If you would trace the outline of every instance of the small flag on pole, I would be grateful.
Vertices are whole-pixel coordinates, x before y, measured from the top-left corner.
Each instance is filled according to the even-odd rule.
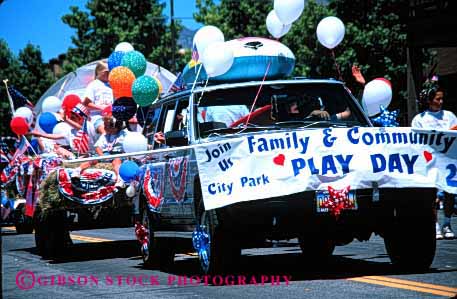
[[[170,88],[169,87],[169,92],[176,92],[180,91],[184,89],[184,83],[182,73],[179,73],[176,79]]]
[[[18,158],[24,154],[26,152],[29,145],[25,136],[22,136],[22,137],[11,160],[10,163],[11,164],[15,162],[17,158]]]
[[[199,54],[197,49],[196,44],[193,44],[192,49],[191,59],[196,63],[199,61]]]
[[[89,137],[87,129],[87,119],[85,119],[82,128],[78,131],[73,141],[74,148],[77,152],[79,154],[86,154],[89,150]]]
[[[17,109],[21,107],[26,107],[32,110],[33,112],[34,107],[33,103],[29,100],[20,92],[12,86],[8,86],[8,91],[12,99],[14,104],[14,108]]]

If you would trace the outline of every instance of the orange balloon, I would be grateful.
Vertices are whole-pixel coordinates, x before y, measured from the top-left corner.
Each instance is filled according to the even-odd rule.
[[[126,67],[122,66],[118,66],[111,70],[109,74],[109,83],[113,91],[113,95],[115,99],[123,97],[132,97],[132,85],[135,80],[135,75],[131,70]]]

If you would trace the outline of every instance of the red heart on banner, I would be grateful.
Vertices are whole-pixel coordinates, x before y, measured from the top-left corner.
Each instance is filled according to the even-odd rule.
[[[274,157],[273,161],[276,165],[280,165],[282,166],[284,165],[285,157],[283,154],[279,154],[278,156]]]
[[[425,159],[427,163],[433,158],[432,153],[428,152],[429,151],[424,151],[423,154]]]

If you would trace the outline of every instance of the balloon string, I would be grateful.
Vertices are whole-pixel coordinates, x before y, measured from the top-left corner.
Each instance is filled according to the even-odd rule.
[[[197,106],[201,105],[200,104],[200,102],[206,89],[207,85],[209,81],[209,76],[206,80],[204,85],[203,88],[202,92],[197,102]]]
[[[338,75],[338,78],[339,80],[344,82],[343,78],[341,74],[339,66],[336,60],[335,54],[333,49],[331,49],[331,52],[334,62]]]
[[[266,70],[261,83],[258,90],[252,105],[246,121],[244,129],[246,129],[250,119],[252,113],[259,95],[264,83],[266,79],[267,74],[268,74],[271,62],[269,62],[267,66]]]

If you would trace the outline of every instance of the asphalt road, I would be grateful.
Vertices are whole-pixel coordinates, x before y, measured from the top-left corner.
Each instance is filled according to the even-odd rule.
[[[374,236],[367,242],[355,241],[348,245],[337,248],[328,264],[312,268],[302,262],[297,240],[278,243],[273,248],[244,250],[237,275],[220,277],[204,277],[200,275],[197,257],[193,253],[177,255],[174,267],[166,273],[143,268],[138,245],[132,228],[77,231],[72,233],[73,247],[63,260],[45,260],[36,254],[33,234],[17,235],[13,228],[2,228],[2,298],[209,298],[335,298],[446,298],[455,297],[457,293],[457,239],[438,241],[436,255],[431,269],[425,273],[399,273],[393,269],[385,252],[382,238]],[[453,227],[457,229],[457,217],[453,217]]]

